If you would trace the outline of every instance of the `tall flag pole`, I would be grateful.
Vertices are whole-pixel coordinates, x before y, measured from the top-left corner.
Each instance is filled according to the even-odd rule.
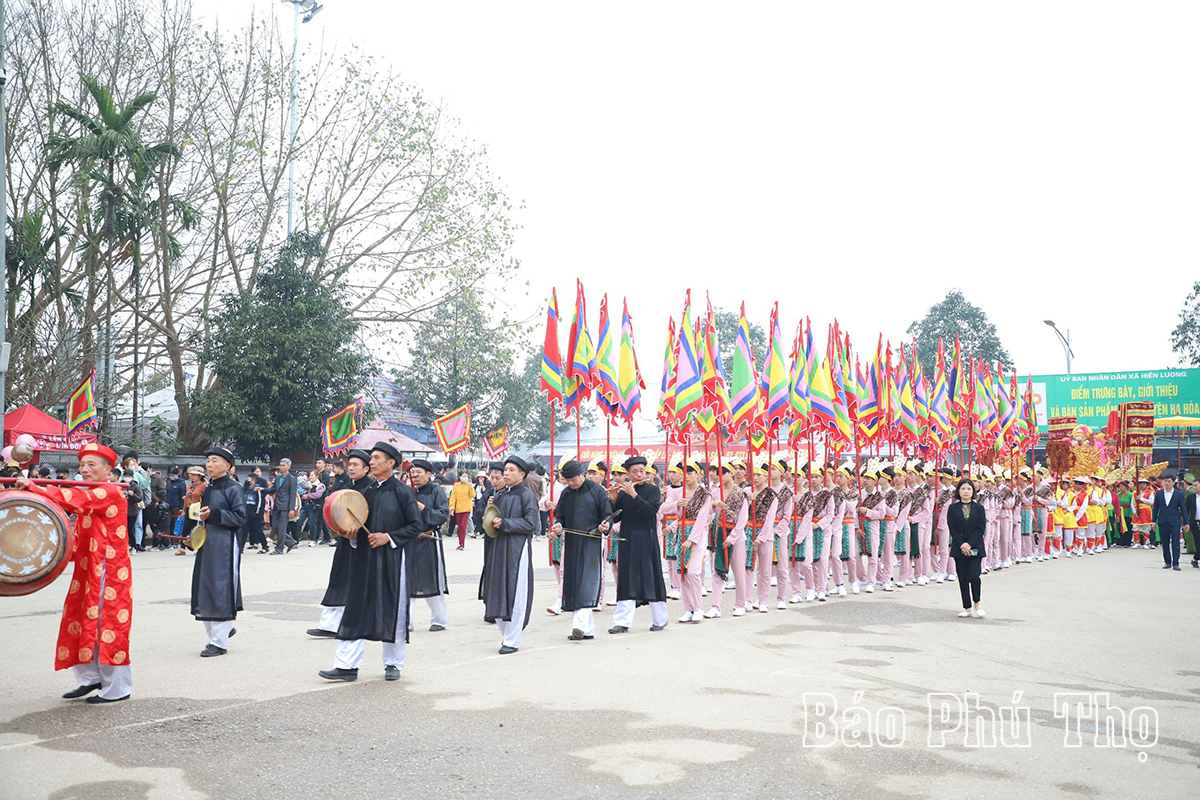
[[[807,366],[807,356],[804,345],[803,334],[803,323],[798,323],[792,352],[791,373],[789,384],[789,403],[792,421],[789,431],[789,445],[798,451],[800,439],[809,431],[811,414],[811,401],[809,396]]]

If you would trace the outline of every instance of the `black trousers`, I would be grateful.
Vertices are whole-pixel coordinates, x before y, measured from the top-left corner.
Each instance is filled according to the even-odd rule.
[[[972,606],[972,601],[976,603],[980,602],[981,592],[981,578],[982,556],[967,556],[955,555],[954,558],[963,607],[969,610]]]
[[[1169,566],[1178,566],[1180,555],[1180,530],[1178,527],[1170,528],[1160,524],[1159,530],[1163,551],[1164,563]]]
[[[264,533],[263,526],[262,513],[257,513],[249,512],[246,520],[239,535],[239,540],[240,548],[244,548],[247,542],[252,546],[258,546],[264,548],[268,548],[268,542]]]

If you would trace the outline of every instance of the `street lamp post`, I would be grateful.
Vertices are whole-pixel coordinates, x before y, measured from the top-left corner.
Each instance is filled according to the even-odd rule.
[[[1067,374],[1071,375],[1071,360],[1074,355],[1070,345],[1069,332],[1069,328],[1064,335],[1056,326],[1054,322],[1050,320],[1044,320],[1045,324],[1054,330],[1064,347],[1067,365]]]
[[[290,137],[288,153],[289,158],[287,233],[289,240],[294,232],[294,149],[298,123],[297,96],[298,56],[298,30],[300,24],[309,22],[324,7],[315,0],[280,0],[285,4],[292,4],[294,16],[293,35],[293,57],[291,83],[291,104]],[[302,19],[300,15],[302,9],[305,13]]]

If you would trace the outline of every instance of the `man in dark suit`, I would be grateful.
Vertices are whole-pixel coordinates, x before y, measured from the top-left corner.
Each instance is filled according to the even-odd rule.
[[[271,527],[276,537],[276,548],[273,554],[284,554],[294,548],[298,542],[289,534],[289,521],[293,519],[298,498],[298,489],[296,477],[290,473],[292,463],[289,458],[282,458],[279,463],[279,475],[273,480],[271,485],[263,494],[274,495],[274,504],[271,516]]]
[[[1163,475],[1163,487],[1156,492],[1152,508],[1152,518],[1158,528],[1163,549],[1164,569],[1180,570],[1179,564],[1181,531],[1186,532],[1189,528],[1189,519],[1184,504],[1184,491],[1175,488],[1175,477],[1173,473]]]

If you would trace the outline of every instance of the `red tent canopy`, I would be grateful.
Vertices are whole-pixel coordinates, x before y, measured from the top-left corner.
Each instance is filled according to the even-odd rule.
[[[83,444],[97,441],[97,433],[81,430],[68,437],[66,424],[27,404],[6,414],[4,418],[5,431],[4,445],[13,445],[17,437],[23,434],[30,434],[35,439],[34,451],[77,451]]]

